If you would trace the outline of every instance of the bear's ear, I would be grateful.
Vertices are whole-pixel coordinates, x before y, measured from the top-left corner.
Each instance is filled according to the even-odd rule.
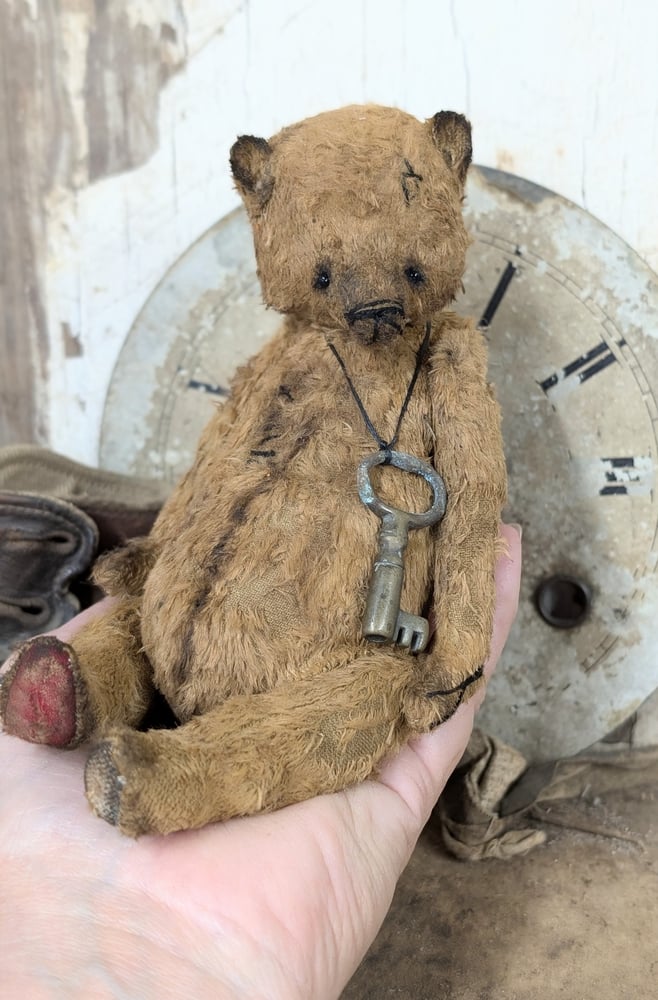
[[[232,147],[230,153],[230,162],[233,178],[250,214],[258,214],[265,206],[271,195],[274,185],[274,180],[271,169],[271,148],[265,139],[253,136],[246,135],[239,137]]]
[[[428,123],[431,127],[433,139],[450,169],[455,172],[461,184],[465,182],[467,171],[472,158],[471,125],[463,115],[454,112],[440,111]]]

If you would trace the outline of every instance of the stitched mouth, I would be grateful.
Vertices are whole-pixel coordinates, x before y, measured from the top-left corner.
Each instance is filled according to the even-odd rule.
[[[353,308],[344,314],[349,324],[353,325],[357,322],[367,321],[390,324],[399,328],[404,317],[402,303],[396,300],[378,300]]]
[[[368,344],[381,340],[388,340],[392,335],[401,335],[405,317],[403,308],[401,303],[395,300],[378,300],[355,308],[345,313],[346,320],[353,331]]]

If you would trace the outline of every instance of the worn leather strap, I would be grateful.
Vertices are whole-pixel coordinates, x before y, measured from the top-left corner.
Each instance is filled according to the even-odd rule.
[[[37,633],[55,628],[71,618],[80,608],[79,602],[69,589],[73,581],[87,574],[95,554],[98,542],[98,530],[93,520],[77,507],[63,500],[26,492],[0,491],[0,662],[16,644]]]

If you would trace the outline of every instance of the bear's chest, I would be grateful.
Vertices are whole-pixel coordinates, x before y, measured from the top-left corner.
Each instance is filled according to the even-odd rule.
[[[199,704],[196,692],[210,690],[214,700],[226,689],[260,690],[306,669],[317,649],[354,649],[361,644],[360,631],[380,522],[360,501],[355,473],[362,458],[378,449],[343,378],[308,377],[302,386],[285,370],[274,392],[265,386],[260,400],[249,399],[248,432],[239,418],[212,443],[223,457],[196,480],[194,511],[154,566],[144,594],[143,640],[160,685],[182,716],[211,707]],[[427,600],[432,575],[432,535],[426,531],[412,533],[405,559],[404,607],[419,613]],[[402,420],[397,447],[428,459],[432,450],[427,381],[420,379]],[[404,510],[420,510],[429,507],[426,484],[414,476],[389,469],[374,471],[373,483],[387,501]],[[363,382],[363,401],[379,434],[387,438],[394,434],[407,384],[388,387]],[[213,662],[213,684],[191,683],[194,676],[203,676]]]

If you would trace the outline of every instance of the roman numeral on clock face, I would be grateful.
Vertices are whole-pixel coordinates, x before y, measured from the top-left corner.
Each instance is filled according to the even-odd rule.
[[[606,342],[602,341],[600,343],[559,370],[553,373],[538,383],[546,395],[550,397],[557,397],[578,387],[616,362],[616,357]],[[626,343],[623,339],[618,342],[617,346],[622,347]]]
[[[190,379],[187,383],[187,388],[192,389],[213,395],[224,396],[228,396],[230,391],[226,388],[220,385],[194,379]]]
[[[572,485],[576,495],[589,498],[622,496],[650,498],[654,487],[654,462],[650,454],[604,457],[573,456],[569,461]]]
[[[517,272],[518,267],[510,261],[503,272],[486,306],[478,324],[479,330],[486,330],[490,325],[507,291],[512,280]],[[517,249],[516,254],[520,256],[520,250]]]
[[[653,464],[650,457],[645,456],[637,457],[623,457],[601,458],[601,462],[604,481],[599,490],[599,495],[603,496],[622,495],[648,495],[651,491],[653,483]]]

